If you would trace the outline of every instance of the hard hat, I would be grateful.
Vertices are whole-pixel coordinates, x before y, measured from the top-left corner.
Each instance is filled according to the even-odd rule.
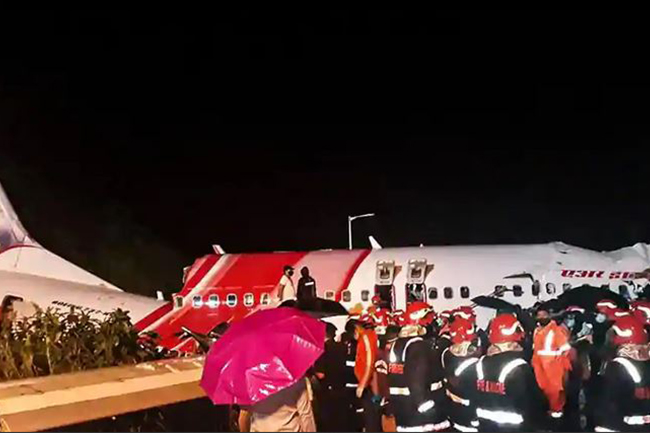
[[[603,299],[596,304],[596,310],[607,315],[609,311],[619,308],[618,307],[615,302],[612,301],[607,299]]]
[[[376,295],[372,297],[371,300],[372,305],[379,305],[381,302],[381,297],[377,295]]]
[[[644,301],[636,301],[632,303],[632,307],[633,315],[642,322],[646,325],[650,325],[650,301]]]
[[[457,344],[464,342],[472,341],[475,337],[475,329],[474,324],[471,320],[460,317],[457,317],[449,326],[449,334],[451,338],[452,343]]]
[[[565,311],[568,313],[580,313],[584,314],[585,313],[585,309],[581,307],[577,306],[570,306],[565,309]]]
[[[392,324],[392,319],[390,311],[386,309],[378,309],[372,316],[376,330],[377,334],[382,335],[386,333],[386,328]]]
[[[615,321],[615,322],[611,329],[613,333],[612,343],[616,346],[626,344],[646,344],[648,341],[648,335],[642,322],[632,315],[627,315]]]
[[[417,302],[410,303],[407,307],[405,315],[405,325],[418,325],[425,326],[433,322],[435,318],[434,311],[432,307],[426,303],[421,301],[415,301]]]
[[[400,326],[400,327],[405,325],[406,321],[406,313],[402,310],[394,310],[392,314],[392,318],[395,325]]]
[[[521,324],[513,314],[501,314],[495,317],[490,325],[489,334],[489,339],[490,343],[495,344],[510,342],[517,342],[523,340],[525,333]]]
[[[462,306],[451,312],[455,320],[459,318],[460,318],[471,321],[471,322],[475,322],[476,318],[476,316],[473,308],[469,306]]]

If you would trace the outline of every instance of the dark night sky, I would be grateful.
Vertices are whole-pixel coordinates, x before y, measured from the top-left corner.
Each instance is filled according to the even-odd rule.
[[[107,198],[129,208],[135,219],[190,257],[204,254],[215,241],[231,251],[306,249],[347,246],[346,214],[377,211],[378,218],[356,223],[356,245],[366,245],[365,236],[373,234],[386,245],[546,242],[559,240],[599,249],[614,248],[640,240],[650,241],[649,183],[646,165],[650,118],[650,87],[643,80],[648,14],[635,12],[566,12],[374,11],[166,11],[139,13],[124,11],[3,13],[0,22],[2,45],[0,80],[0,150],[26,166],[36,168],[44,180],[91,205]]]

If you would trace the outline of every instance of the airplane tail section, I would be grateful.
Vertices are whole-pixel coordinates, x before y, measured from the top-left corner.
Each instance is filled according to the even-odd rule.
[[[7,271],[84,284],[119,290],[120,289],[76,265],[47,250],[31,237],[18,218],[4,189],[0,183],[0,271]]]
[[[18,218],[1,184],[0,187],[0,252],[12,246],[22,245],[39,246],[37,242],[32,239]]]

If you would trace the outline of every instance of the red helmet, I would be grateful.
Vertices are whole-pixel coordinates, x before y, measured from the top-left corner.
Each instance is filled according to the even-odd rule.
[[[614,308],[616,309],[609,310],[609,313],[605,313],[608,315],[608,319],[614,321],[627,316],[631,316],[632,315],[632,311],[619,308]]]
[[[467,319],[461,317],[457,317],[449,326],[449,334],[450,334],[452,343],[457,344],[464,342],[472,341],[475,337],[475,330],[474,323]]]
[[[415,301],[417,302],[410,303],[407,307],[405,315],[405,325],[420,325],[424,326],[432,323],[435,318],[434,311],[432,307],[426,303],[421,301]]]
[[[381,302],[381,300],[380,296],[376,295],[372,297],[371,300],[372,305],[378,306]]]
[[[596,305],[596,310],[609,316],[611,310],[617,309],[618,305],[614,302],[611,300],[605,299],[600,300]]]
[[[376,330],[377,334],[385,334],[387,327],[392,323],[392,319],[390,311],[385,309],[378,309],[372,316]]]
[[[471,321],[471,322],[475,322],[476,318],[476,316],[473,308],[469,306],[463,306],[458,308],[452,312],[452,315],[456,321],[459,317],[460,318]]]
[[[395,310],[392,314],[392,318],[394,323],[398,326],[404,326],[406,323],[406,319],[405,312],[402,310]]]
[[[631,344],[646,344],[648,341],[648,335],[642,322],[632,315],[627,315],[615,321],[614,325],[612,327],[613,336],[612,341],[614,345]]]
[[[364,313],[360,315],[360,316],[357,320],[359,324],[364,325],[370,325],[374,326],[375,325],[373,315],[368,313]]]
[[[632,303],[632,307],[633,315],[645,324],[650,326],[650,301],[636,301]]]
[[[517,342],[523,339],[525,335],[524,330],[521,324],[513,314],[501,314],[494,318],[489,327],[489,339],[490,343],[495,344],[510,342]]]
[[[581,307],[575,306],[570,306],[565,309],[565,311],[568,313],[572,313],[570,312],[577,313],[585,313],[585,309]]]

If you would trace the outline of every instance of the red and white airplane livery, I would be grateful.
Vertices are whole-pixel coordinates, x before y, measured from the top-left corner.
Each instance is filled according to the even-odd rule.
[[[307,266],[317,285],[318,296],[338,301],[351,312],[369,307],[373,295],[379,295],[395,309],[404,309],[409,298],[427,300],[437,312],[471,304],[471,298],[481,295],[494,295],[526,307],[537,301],[549,299],[574,286],[588,284],[634,293],[648,282],[650,263],[650,245],[641,243],[611,252],[596,252],[558,242],[532,245],[381,248],[375,241],[372,249],[236,254],[227,254],[216,245],[214,253],[201,257],[185,270],[182,289],[168,301],[128,293],[50,252],[31,238],[20,222],[0,185],[0,297],[3,310],[30,302],[44,308],[50,307],[68,310],[72,305],[99,317],[117,308],[128,310],[139,331],[155,331],[161,336],[161,346],[180,351],[193,351],[195,340],[178,337],[184,327],[198,333],[207,334],[221,323],[239,319],[256,310],[277,305],[278,285],[285,265],[292,265],[297,271],[293,278],[296,286],[300,268]],[[486,324],[493,312],[480,307],[476,312],[480,325]]]

